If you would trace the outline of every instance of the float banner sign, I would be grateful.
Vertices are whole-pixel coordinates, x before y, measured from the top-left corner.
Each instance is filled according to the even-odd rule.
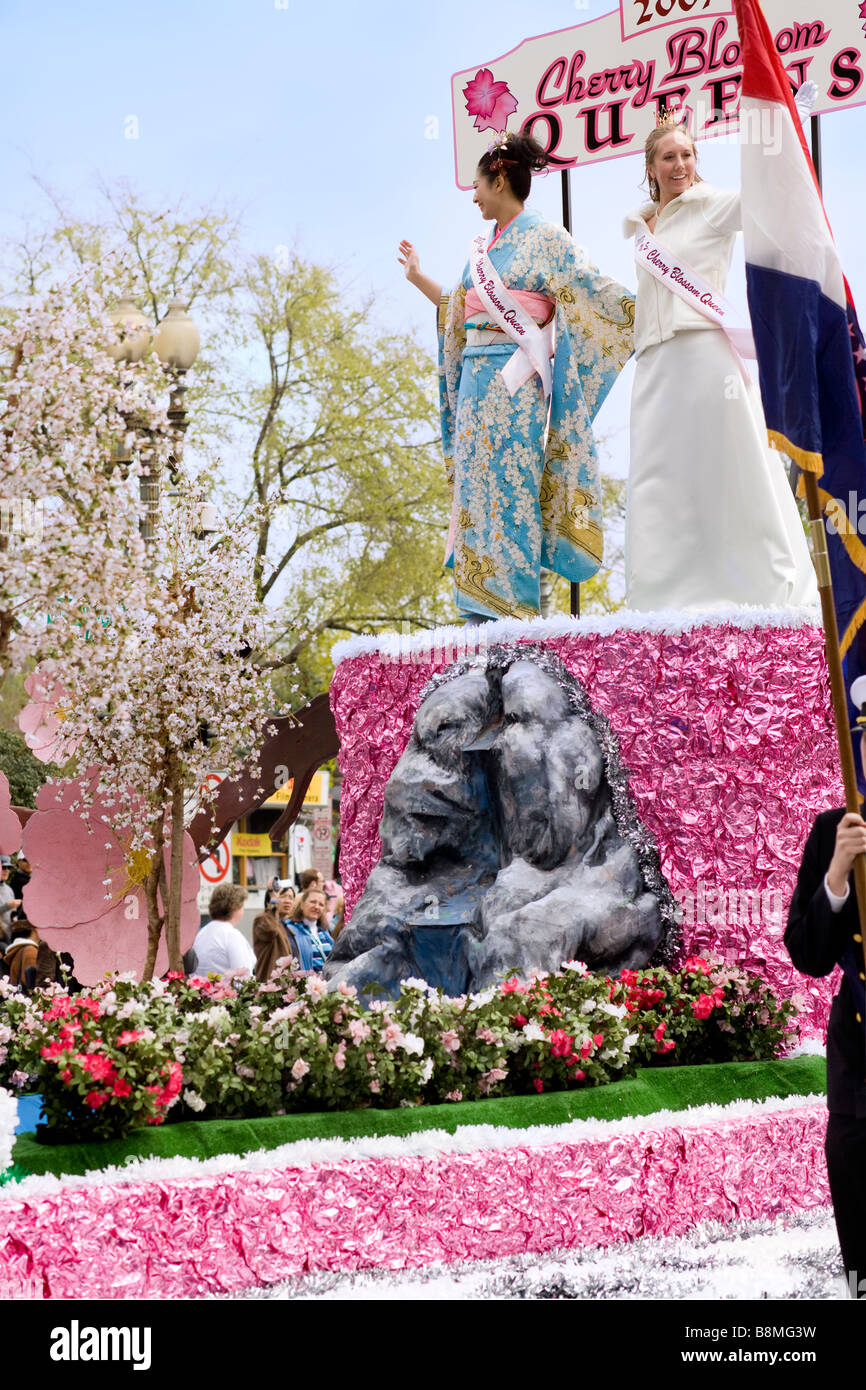
[[[507,128],[517,132],[529,121],[531,133],[548,153],[552,169],[573,167],[641,152],[660,109],[683,109],[695,138],[725,137],[772,141],[772,131],[738,132],[739,93],[742,73],[740,45],[732,4],[722,0],[621,0],[620,7],[594,20],[526,40],[502,57],[481,59],[452,78],[456,181],[460,188],[471,188],[477,163],[495,135]],[[857,0],[766,0],[762,6],[776,47],[795,87],[810,79],[819,87],[813,115],[866,104],[866,5]]]

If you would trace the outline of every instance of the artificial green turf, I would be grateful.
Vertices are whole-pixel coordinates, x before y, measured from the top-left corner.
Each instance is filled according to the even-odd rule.
[[[241,1154],[258,1149],[272,1149],[297,1140],[407,1134],[435,1128],[452,1133],[460,1126],[483,1124],[516,1128],[561,1124],[573,1119],[610,1119],[733,1101],[825,1092],[826,1070],[824,1058],[815,1054],[771,1062],[738,1062],[701,1066],[639,1069],[634,1076],[602,1087],[537,1095],[388,1110],[365,1109],[332,1113],[301,1113],[261,1119],[195,1121],[138,1130],[119,1140],[65,1145],[36,1144],[33,1134],[20,1135],[14,1146],[14,1165],[30,1174],[78,1174],[123,1163],[129,1157],[211,1157],[222,1153]]]

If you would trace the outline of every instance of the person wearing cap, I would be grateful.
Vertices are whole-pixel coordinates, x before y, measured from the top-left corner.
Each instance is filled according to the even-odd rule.
[[[829,1183],[840,1247],[851,1296],[866,1299],[866,1022],[866,970],[863,953],[863,925],[859,919],[853,884],[852,868],[857,855],[866,852],[866,818],[841,807],[819,813],[807,839],[790,908],[784,943],[797,970],[814,977],[827,976],[838,964],[843,972],[841,987],[833,999],[827,1033],[827,1102],[829,1115],[825,1146]],[[851,688],[852,702],[862,711],[857,724],[866,729],[866,677],[860,677]],[[866,742],[861,740],[861,759],[866,776]]]
[[[11,940],[12,928],[12,914],[21,904],[20,898],[16,896],[8,881],[12,867],[12,862],[10,856],[2,855],[0,859],[0,939],[7,942]]]

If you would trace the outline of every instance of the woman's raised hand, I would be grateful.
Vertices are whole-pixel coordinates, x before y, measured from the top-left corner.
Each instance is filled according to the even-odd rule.
[[[398,257],[399,263],[403,266],[406,279],[423,293],[438,308],[442,292],[441,286],[430,278],[421,273],[418,253],[413,244],[405,239],[399,243]]]
[[[420,271],[419,254],[412,243],[404,239],[399,244],[398,260],[403,267],[406,278],[411,281]]]

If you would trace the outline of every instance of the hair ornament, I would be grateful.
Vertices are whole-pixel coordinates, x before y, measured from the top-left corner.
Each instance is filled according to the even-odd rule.
[[[487,150],[488,154],[492,154],[497,149],[507,150],[509,134],[507,129],[499,133],[494,133],[494,138],[488,143]]]
[[[656,123],[656,128],[663,128],[672,129],[687,125],[687,119],[680,108],[662,108],[657,112]]]

